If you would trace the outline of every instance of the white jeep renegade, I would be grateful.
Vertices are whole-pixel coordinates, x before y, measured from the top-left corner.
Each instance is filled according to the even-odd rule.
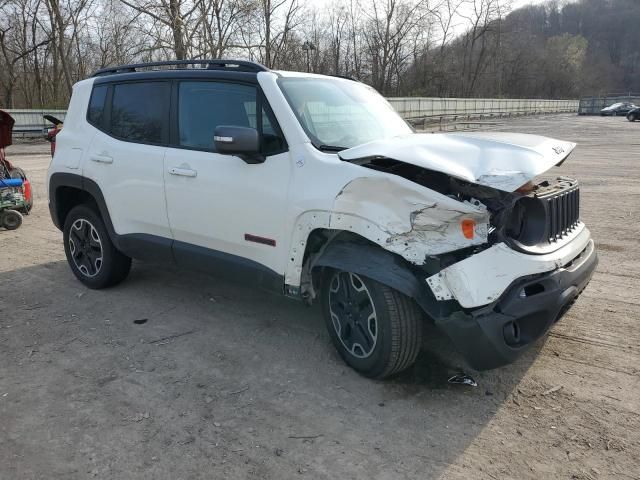
[[[598,262],[589,231],[580,220],[578,182],[566,178],[535,184],[533,178],[564,161],[575,144],[526,134],[416,134],[376,91],[354,80],[319,75],[273,71],[252,62],[221,60],[163,62],[107,68],[76,84],[49,173],[49,201],[52,220],[64,233],[64,249],[73,274],[89,288],[105,288],[125,280],[133,258],[169,261],[230,277],[309,302],[320,301],[331,339],[345,362],[364,375],[381,379],[411,366],[421,347],[423,321],[432,322],[444,331],[473,367],[487,370],[510,362],[559,320],[588,282]]]

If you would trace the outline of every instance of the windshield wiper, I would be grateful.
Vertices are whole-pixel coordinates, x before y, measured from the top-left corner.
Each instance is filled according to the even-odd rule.
[[[321,144],[316,146],[316,148],[322,151],[333,152],[339,152],[347,149],[347,147],[336,146],[330,145]]]

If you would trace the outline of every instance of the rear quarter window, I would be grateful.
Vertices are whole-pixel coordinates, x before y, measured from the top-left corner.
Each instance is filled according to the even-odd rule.
[[[88,122],[97,127],[102,128],[104,116],[105,103],[108,87],[105,85],[101,85],[93,88],[87,112],[87,118]]]

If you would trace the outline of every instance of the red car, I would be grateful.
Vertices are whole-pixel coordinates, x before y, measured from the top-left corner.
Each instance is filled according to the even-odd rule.
[[[54,127],[48,130],[46,136],[46,140],[51,143],[51,156],[53,157],[55,150],[56,140],[56,136],[61,130],[63,126],[63,122],[57,118],[51,115],[44,115],[43,118],[52,123]]]

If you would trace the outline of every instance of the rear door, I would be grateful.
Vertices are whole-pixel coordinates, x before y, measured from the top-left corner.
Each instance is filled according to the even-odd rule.
[[[98,130],[93,139],[84,167],[84,176],[96,182],[103,194],[116,234],[124,236],[125,245],[136,250],[127,252],[145,258],[150,251],[144,247],[144,242],[163,246],[164,253],[170,255],[171,233],[169,227],[164,190],[164,157],[168,140],[171,84],[165,81],[137,81],[94,86],[94,95],[98,92],[104,96],[105,107],[103,115],[97,115],[89,109],[88,119]]]
[[[184,80],[176,83],[174,92],[175,134],[165,156],[165,186],[169,220],[174,239],[174,256],[179,263],[208,270],[227,270],[252,277],[259,270],[257,281],[264,283],[269,277],[283,273],[284,263],[284,243],[287,231],[284,222],[291,165],[284,139],[257,85],[208,80],[204,81],[190,81]],[[215,128],[220,125],[257,128],[261,134],[262,149],[267,158],[262,164],[248,164],[238,157],[216,153],[213,141]]]

